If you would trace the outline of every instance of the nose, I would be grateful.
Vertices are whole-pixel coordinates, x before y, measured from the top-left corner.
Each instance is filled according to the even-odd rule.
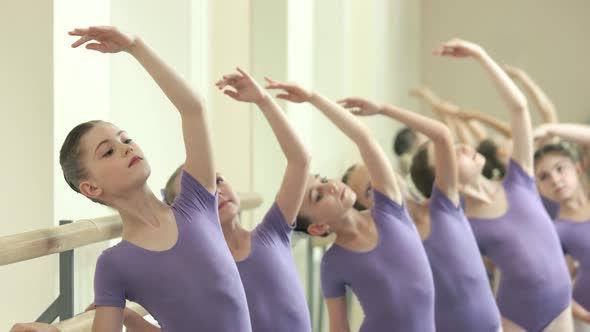
[[[553,186],[557,185],[560,179],[560,175],[557,172],[553,171],[550,174],[550,179]]]
[[[333,194],[337,192],[336,184],[333,182],[328,182],[323,185],[322,188],[325,192]]]
[[[134,151],[132,146],[130,145],[125,145],[123,150],[124,156],[126,156],[133,152]]]

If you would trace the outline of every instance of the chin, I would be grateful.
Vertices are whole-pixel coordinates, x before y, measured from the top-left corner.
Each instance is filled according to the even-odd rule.
[[[239,208],[233,204],[232,203],[228,203],[229,206],[226,205],[219,214],[219,219],[222,220],[232,220],[237,216],[239,212]]]

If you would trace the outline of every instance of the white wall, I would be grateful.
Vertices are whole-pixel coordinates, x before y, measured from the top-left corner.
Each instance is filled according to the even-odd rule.
[[[54,185],[53,190],[54,209],[53,220],[68,219],[73,220],[114,213],[110,209],[94,203],[73,191],[65,182],[59,163],[59,151],[68,132],[76,125],[86,121],[98,119],[110,120],[110,70],[111,58],[96,52],[91,52],[83,48],[73,49],[69,46],[77,39],[68,35],[67,32],[76,27],[85,27],[89,24],[110,24],[109,1],[76,0],[60,0],[54,2],[53,9],[54,20],[53,39],[54,60],[53,64],[54,78],[54,108],[53,119],[54,137],[52,150],[54,171],[53,172]],[[75,275],[74,284],[75,289],[74,312],[81,312],[93,299],[93,278],[96,259],[103,250],[109,245],[105,242],[84,247],[76,250],[74,256]],[[58,288],[54,290],[56,297]],[[54,268],[58,268],[57,262]]]

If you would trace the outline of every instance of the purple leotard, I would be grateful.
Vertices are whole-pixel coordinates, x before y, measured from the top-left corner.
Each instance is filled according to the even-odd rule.
[[[575,300],[587,310],[590,310],[590,220],[582,222],[577,222],[564,219],[557,219],[554,222],[565,253],[570,255],[579,262],[579,268],[577,274],[573,291],[573,296]]]
[[[246,292],[253,332],[261,332],[311,332],[311,324],[307,304],[291,251],[291,235],[293,228],[288,225],[276,202],[267,213],[263,220],[251,234],[251,253],[245,260],[236,263]]]
[[[345,286],[349,286],[358,298],[365,314],[365,318],[360,329],[361,332],[387,331],[422,332],[435,331],[434,316],[434,285],[427,257],[416,229],[404,206],[400,206],[378,191],[374,191],[374,206],[370,211],[375,223],[379,238],[376,247],[368,252],[354,252],[334,244],[324,255],[321,265],[321,281],[323,293],[326,299],[345,296]]]
[[[545,209],[552,220],[556,219],[558,217],[560,208],[558,203],[543,196],[541,196],[542,202]]]
[[[489,284],[486,272],[473,233],[461,206],[456,206],[435,184],[429,204],[431,231],[428,237],[423,243],[430,262],[434,278],[435,290],[435,315],[437,332],[497,332],[501,324],[501,317]]]
[[[224,239],[218,218],[217,197],[210,193],[189,174],[183,170],[181,181],[181,193],[172,206],[178,230],[178,239],[173,247],[164,251],[152,251],[144,249],[124,240],[115,246],[104,251],[98,259],[95,276],[95,305],[100,306],[124,307],[126,299],[139,303],[157,320],[163,332],[210,331],[252,331],[250,323],[247,301],[238,270]]]
[[[533,178],[526,173],[519,164],[511,159],[507,174],[503,181],[503,185],[508,203],[506,214],[494,219],[469,218],[476,239],[483,254],[488,256],[500,269],[502,274],[497,297],[497,301],[501,314],[522,327],[527,331],[540,331],[569,306],[571,299],[571,283],[556,231],[542,203]]]

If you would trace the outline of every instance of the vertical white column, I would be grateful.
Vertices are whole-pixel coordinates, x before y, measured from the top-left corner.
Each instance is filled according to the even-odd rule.
[[[93,202],[74,192],[65,182],[59,163],[59,151],[66,136],[73,127],[82,122],[99,119],[110,120],[110,56],[80,48],[74,50],[69,46],[78,38],[67,35],[67,32],[78,27],[82,28],[92,25],[108,25],[110,21],[109,1],[73,0],[54,1],[53,11],[54,21],[53,39],[54,55],[53,69],[54,73],[54,108],[53,121],[55,134],[53,142],[54,220],[85,218],[113,213],[109,209]],[[101,243],[76,249],[74,257],[75,276],[74,281],[74,311],[79,312],[93,301],[93,280],[96,259],[109,243]],[[57,261],[54,267],[57,272]]]

